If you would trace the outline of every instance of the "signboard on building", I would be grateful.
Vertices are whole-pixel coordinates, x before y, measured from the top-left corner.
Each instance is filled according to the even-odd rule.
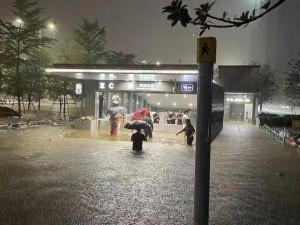
[[[96,90],[101,91],[116,91],[137,92],[161,92],[174,93],[174,87],[174,83],[168,82],[147,82],[133,81],[135,82],[129,81],[131,82],[125,81],[118,81],[114,82],[110,81],[100,81],[95,85],[97,85]],[[192,83],[179,83],[175,84],[176,88],[178,91],[175,93],[184,94],[196,94],[197,92],[197,83],[190,82]]]
[[[180,90],[183,92],[193,92],[194,88],[194,85],[192,84],[181,84],[180,86]]]
[[[184,83],[182,83],[182,82],[178,84],[177,91],[178,89],[177,93],[180,94],[197,94],[197,84],[196,82]]]

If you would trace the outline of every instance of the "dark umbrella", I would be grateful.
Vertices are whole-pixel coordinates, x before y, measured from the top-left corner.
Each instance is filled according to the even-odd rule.
[[[12,109],[7,107],[0,107],[0,117],[10,117],[19,116],[19,113],[18,113]]]
[[[126,113],[127,111],[127,109],[125,107],[121,106],[117,106],[113,107],[110,107],[112,108],[108,109],[107,113],[113,115],[111,114]]]
[[[150,114],[150,110],[147,108],[142,108],[140,109],[135,112],[134,113],[132,117],[132,120],[141,120],[142,118],[142,114],[146,115],[149,114]]]
[[[124,128],[137,130],[138,128],[143,129],[149,129],[152,127],[146,122],[141,120],[138,120],[134,121],[130,123],[126,123],[126,126],[125,124]]]

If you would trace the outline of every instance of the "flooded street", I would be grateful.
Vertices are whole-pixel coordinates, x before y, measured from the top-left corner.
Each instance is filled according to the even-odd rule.
[[[85,131],[79,131],[58,127],[33,128],[4,134],[0,134],[0,225],[32,224],[36,225],[81,224],[149,224],[192,225],[193,221],[195,147],[187,147],[184,143],[183,136],[174,136],[180,130],[180,126],[167,127],[155,127],[153,140],[144,143],[144,152],[136,153],[131,150],[132,145],[130,141],[131,131],[122,129],[120,134],[115,137],[108,136],[108,130],[95,134]],[[224,130],[212,144],[211,173],[210,224],[219,225],[245,224],[254,225],[277,225],[300,224],[300,155],[294,147],[284,146],[277,142],[265,131],[249,125],[225,124]]]

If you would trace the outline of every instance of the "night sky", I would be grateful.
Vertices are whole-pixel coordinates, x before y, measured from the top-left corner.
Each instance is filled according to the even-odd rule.
[[[155,63],[159,61],[162,63],[186,63],[191,64],[195,63],[196,39],[199,33],[199,29],[195,27],[184,28],[180,26],[171,27],[170,22],[166,20],[167,14],[162,14],[162,8],[172,1],[152,0],[59,0],[41,0],[39,5],[46,9],[47,14],[56,24],[59,32],[63,32],[70,31],[80,23],[83,17],[93,20],[98,20],[100,25],[106,27],[108,43],[107,50],[121,50],[127,53],[135,53],[140,61],[145,60],[150,63]],[[246,49],[249,47],[248,29],[214,31],[205,35],[213,35],[218,37],[218,60],[217,64],[247,64],[249,60]],[[223,1],[218,1],[216,5],[216,10],[221,13],[223,9],[230,11],[227,7],[232,3],[234,12],[238,12],[243,8],[252,8],[248,1],[226,0],[226,8]],[[10,8],[11,0],[0,0],[1,4],[0,15],[2,19],[13,19],[10,13]],[[196,0],[189,0],[190,10],[199,6],[202,1]],[[233,56],[229,59],[224,53],[229,52],[229,48]],[[235,43],[242,43],[239,47]],[[234,41],[233,37],[238,34]],[[241,53],[245,56],[240,57]],[[240,1],[239,5],[235,4]]]
[[[81,23],[83,16],[93,21],[97,19],[100,26],[106,26],[108,45],[106,50],[113,50],[136,54],[138,61],[146,60],[150,64],[158,61],[163,64],[172,63],[195,64],[196,40],[199,34],[199,28],[191,26],[187,28],[180,26],[171,27],[171,22],[166,20],[167,14],[162,14],[162,8],[172,1],[170,0],[40,0],[40,6],[46,9],[47,14],[56,24],[58,32],[70,32]],[[300,4],[300,0],[289,0],[281,6],[261,19],[252,23],[245,28],[239,28],[212,30],[206,33],[205,36],[215,36],[217,40],[217,65],[248,65],[255,61],[262,64],[269,63],[278,71],[277,75],[279,79],[287,68],[287,62],[292,58],[297,56],[300,49],[300,31],[299,27],[300,21],[300,15],[298,11]],[[214,13],[220,16],[225,9],[231,17],[238,14],[242,11],[251,10],[258,7],[260,0],[217,0],[214,7]],[[10,14],[12,0],[0,0],[0,18],[6,20],[12,20],[15,18]],[[184,0],[189,6],[190,12],[202,3],[214,0]]]

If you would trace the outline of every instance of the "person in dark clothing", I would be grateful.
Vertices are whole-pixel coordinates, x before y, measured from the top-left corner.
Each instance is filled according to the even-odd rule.
[[[190,147],[191,146],[194,139],[193,134],[194,136],[195,130],[190,121],[190,119],[187,119],[186,121],[186,125],[181,131],[176,134],[177,135],[183,132],[185,132],[187,139],[187,143]]]
[[[147,141],[147,139],[144,134],[141,133],[141,129],[139,128],[138,128],[136,133],[132,134],[131,139],[131,140],[133,143],[132,150],[138,151],[142,151],[143,148],[142,147],[143,141]]]
[[[160,116],[158,111],[154,113],[153,116],[153,122],[155,123],[159,123],[160,119]]]
[[[99,98],[99,118],[104,118],[103,114],[104,108],[104,101],[106,100],[105,95],[106,94],[102,93]]]
[[[145,135],[147,139],[149,135],[149,138],[152,138],[153,127],[153,123],[151,118],[150,115],[151,114],[146,114],[146,115],[142,117],[142,120],[146,122],[150,125],[150,128],[146,129],[144,129]],[[142,115],[144,115],[143,113]]]

